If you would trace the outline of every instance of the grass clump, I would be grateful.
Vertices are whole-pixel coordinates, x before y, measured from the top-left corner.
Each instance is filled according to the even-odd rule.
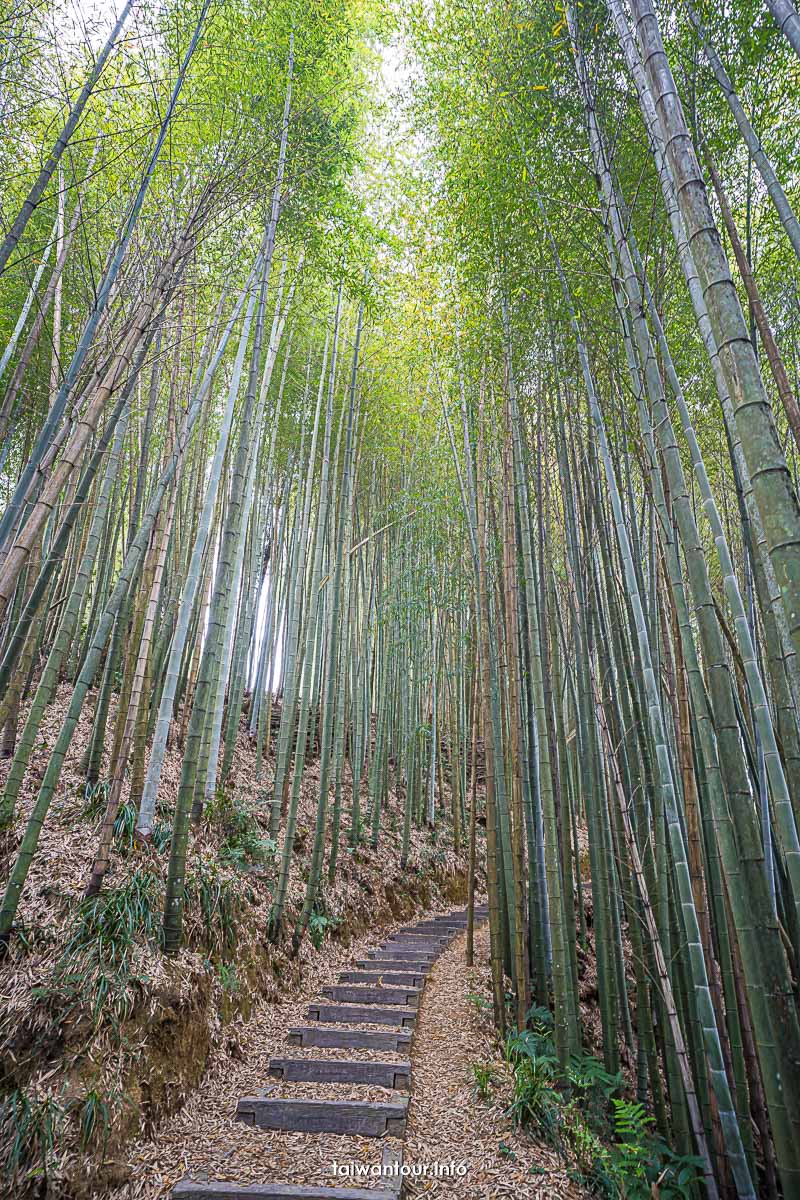
[[[133,965],[134,949],[145,942],[158,940],[162,901],[162,886],[159,876],[145,867],[136,870],[121,884],[82,901],[78,907],[75,925],[63,952],[54,969],[52,982],[33,991],[35,996],[59,1007],[62,1019],[75,1009],[86,1007],[88,999],[91,1018],[95,1026],[104,1018],[116,1023],[130,1016],[147,977],[136,972]]]
[[[220,958],[224,961],[233,956],[237,943],[238,902],[233,879],[224,873],[219,863],[198,859],[186,877],[185,886],[185,913],[197,913],[197,919],[187,931],[190,944]]]
[[[53,1096],[31,1097],[18,1088],[0,1100],[0,1174],[11,1187],[23,1191],[40,1181],[44,1181],[51,1177],[58,1163],[57,1150],[66,1114],[65,1106]]]

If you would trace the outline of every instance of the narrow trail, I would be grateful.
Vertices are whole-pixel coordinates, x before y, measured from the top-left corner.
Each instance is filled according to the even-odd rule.
[[[499,1200],[512,1197],[527,1200],[578,1200],[588,1194],[568,1176],[563,1159],[554,1150],[513,1129],[506,1114],[507,1096],[500,1087],[490,1103],[476,1099],[473,1064],[497,1059],[492,1026],[478,1002],[484,997],[489,971],[489,930],[485,923],[475,930],[473,968],[465,965],[465,933],[455,938],[436,962],[427,982],[414,1039],[412,1092],[404,1149],[407,1164],[453,1163],[466,1165],[466,1172],[434,1178],[420,1174],[409,1175],[403,1197],[457,1197],[461,1200]]]
[[[234,1049],[237,1063],[221,1059],[198,1091],[152,1142],[140,1144],[132,1155],[132,1179],[116,1196],[142,1200],[171,1195],[177,1200],[267,1200],[271,1197],[383,1200],[399,1195],[407,1117],[416,1104],[408,1095],[422,1052],[415,1032],[418,1016],[426,1012],[426,982],[440,954],[457,938],[463,960],[465,912],[440,915],[395,929],[380,943],[368,936],[336,957],[316,976],[312,993],[289,1004],[267,1007],[241,1031]],[[378,1175],[381,1164],[397,1174]],[[486,910],[476,910],[477,919],[485,920]]]

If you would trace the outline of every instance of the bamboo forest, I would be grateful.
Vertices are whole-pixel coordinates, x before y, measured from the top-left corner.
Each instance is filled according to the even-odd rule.
[[[0,1196],[24,1200],[515,1200],[799,1200],[800,1174],[800,12],[786,0],[0,0]]]

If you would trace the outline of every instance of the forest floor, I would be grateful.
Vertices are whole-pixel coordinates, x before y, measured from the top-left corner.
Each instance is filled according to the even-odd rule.
[[[85,706],[20,904],[18,931],[0,968],[0,1096],[0,1195],[9,1182],[14,1195],[43,1194],[78,1200],[107,1194],[132,1178],[128,1149],[134,1137],[149,1137],[190,1098],[200,1099],[215,1070],[259,1070],[252,1052],[268,1023],[289,1020],[293,998],[310,978],[315,988],[389,930],[423,912],[449,909],[466,898],[466,858],[453,852],[450,830],[414,830],[408,864],[400,867],[404,797],[391,787],[384,809],[379,847],[348,848],[350,789],[346,780],[337,879],[325,888],[325,904],[295,957],[286,941],[273,946],[265,937],[280,849],[268,841],[268,798],[275,760],[269,758],[262,786],[256,782],[255,750],[242,726],[225,799],[210,806],[190,843],[184,949],[169,960],[157,949],[167,862],[168,821],[180,778],[181,752],[176,744],[168,752],[159,793],[156,847],[143,854],[132,839],[134,818],[126,780],[111,869],[100,897],[88,903],[82,898],[93,860],[102,807],[86,795],[81,761],[90,740],[91,710]],[[0,874],[5,875],[35,801],[37,788],[71,693],[66,684],[46,713],[11,830],[0,847]],[[304,770],[285,923],[290,931],[304,896],[318,791],[318,763],[311,759]],[[0,787],[11,761],[0,762]]]

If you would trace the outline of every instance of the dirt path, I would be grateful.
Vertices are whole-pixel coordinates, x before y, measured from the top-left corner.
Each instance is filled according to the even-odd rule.
[[[270,1097],[391,1101],[398,1093],[371,1085],[275,1083],[269,1076],[269,1059],[287,1055],[287,1031],[306,1022],[306,1006],[347,967],[364,958],[394,928],[375,932],[346,948],[334,947],[320,968],[287,1003],[263,1005],[249,1023],[231,1028],[226,1055],[219,1055],[198,1091],[153,1139],[134,1146],[129,1154],[130,1180],[114,1193],[114,1200],[153,1200],[166,1196],[180,1179],[258,1184],[269,1181],[334,1186],[348,1183],[336,1170],[345,1164],[377,1167],[386,1149],[402,1155],[406,1197],[458,1197],[467,1200],[578,1198],[586,1194],[568,1178],[562,1160],[551,1150],[514,1131],[504,1111],[508,1100],[500,1086],[494,1104],[479,1100],[474,1093],[473,1063],[497,1059],[488,1024],[475,999],[484,992],[488,970],[488,929],[484,923],[476,933],[476,966],[465,966],[465,933],[458,934],[438,957],[426,980],[411,1048],[411,1097],[405,1139],[264,1130],[234,1120],[239,1097],[256,1095],[267,1085]],[[314,1048],[313,1058],[401,1060],[405,1056],[387,1051]]]
[[[466,1172],[446,1177],[408,1175],[405,1197],[457,1197],[461,1200],[492,1200],[508,1197],[517,1200],[574,1200],[587,1194],[568,1178],[562,1160],[551,1150],[514,1131],[504,1113],[504,1099],[491,1105],[475,1098],[472,1064],[495,1057],[488,1034],[472,996],[482,992],[488,972],[488,926],[482,925],[475,935],[475,968],[465,966],[465,934],[460,934],[438,959],[426,984],[412,1049],[412,1092],[404,1151],[404,1165],[419,1168],[426,1164],[466,1164]]]
[[[256,1184],[271,1180],[294,1184],[341,1185],[334,1172],[334,1163],[380,1164],[384,1147],[400,1140],[314,1133],[278,1132],[254,1128],[235,1120],[237,1100],[270,1086],[272,1096],[290,1094],[296,1098],[390,1100],[397,1094],[379,1087],[309,1084],[273,1085],[268,1072],[269,1059],[287,1054],[287,1030],[307,1023],[306,1008],[325,986],[334,984],[342,970],[351,968],[404,923],[398,922],[374,931],[346,947],[331,946],[326,958],[285,1003],[264,1003],[248,1023],[229,1026],[226,1049],[218,1053],[201,1084],[180,1111],[162,1125],[154,1139],[136,1143],[128,1151],[129,1181],[113,1192],[110,1200],[155,1200],[169,1195],[171,1188],[182,1178]],[[400,1060],[406,1056],[386,1051],[315,1048],[314,1057]]]

